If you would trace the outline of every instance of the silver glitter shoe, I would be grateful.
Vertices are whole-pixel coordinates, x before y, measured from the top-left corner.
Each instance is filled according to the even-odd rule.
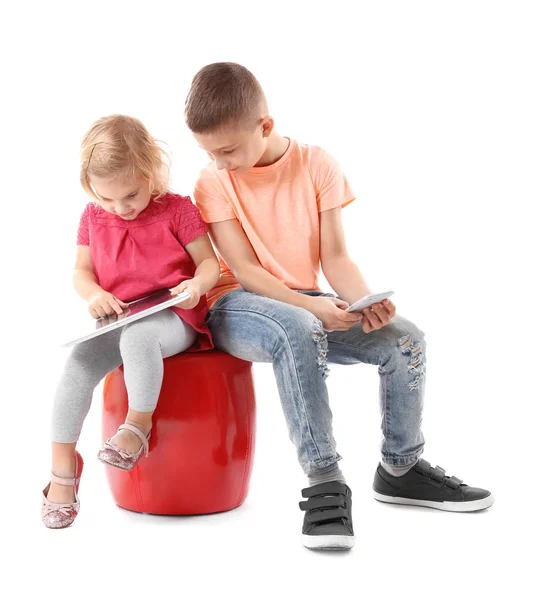
[[[105,442],[103,446],[98,453],[97,458],[102,462],[113,467],[128,471],[132,470],[136,465],[140,459],[143,453],[148,457],[150,431],[146,437],[141,430],[133,425],[126,423],[117,428],[119,432],[124,429],[131,431],[140,439],[142,444],[140,449],[135,453],[130,453],[118,447],[110,442],[111,438]]]
[[[44,524],[47,528],[59,529],[67,527],[71,525],[79,512],[80,506],[78,495],[79,484],[83,468],[83,460],[80,454],[76,451],[75,458],[75,477],[71,478],[60,478],[51,473],[51,481],[43,491],[43,500],[41,510],[41,517]],[[75,502],[71,503],[55,503],[48,500],[47,496],[52,482],[62,485],[74,487]]]

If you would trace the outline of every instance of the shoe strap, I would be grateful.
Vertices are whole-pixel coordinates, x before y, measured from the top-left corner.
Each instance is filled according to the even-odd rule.
[[[345,508],[345,502],[343,498],[339,495],[334,496],[330,496],[314,497],[309,500],[305,501],[301,501],[299,504],[300,509],[304,511],[327,508]]]
[[[347,495],[348,486],[340,481],[333,481],[331,482],[327,482],[309,487],[302,490],[302,496],[305,498],[310,498],[326,494],[332,495],[337,494]]]
[[[423,459],[419,459],[415,467],[417,471],[421,473],[426,477],[453,489],[457,489],[464,481],[454,476],[447,476],[444,469],[440,466],[432,467],[430,463]]]
[[[306,516],[308,522],[314,524],[323,523],[331,521],[335,521],[341,519],[350,519],[349,511],[344,508],[337,508],[324,511],[319,510],[309,513],[307,517]]]
[[[57,476],[52,473],[51,474],[51,481],[58,484],[66,486],[75,486],[79,483],[80,479],[80,478],[73,477],[75,478],[62,478]]]
[[[124,423],[123,425],[119,426],[118,431],[125,430],[131,431],[133,433],[140,439],[146,456],[148,456],[150,431],[146,437],[141,430],[135,426],[128,423]]]

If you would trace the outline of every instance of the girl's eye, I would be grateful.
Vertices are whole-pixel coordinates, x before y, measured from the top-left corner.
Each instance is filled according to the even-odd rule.
[[[137,196],[137,192],[134,193],[127,196],[128,199],[132,199],[136,197]]]
[[[223,154],[227,155],[233,153],[234,151],[234,149],[230,150],[227,150],[223,151]]]

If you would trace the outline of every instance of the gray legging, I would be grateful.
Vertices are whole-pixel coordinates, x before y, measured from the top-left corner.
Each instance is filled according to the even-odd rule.
[[[130,408],[139,412],[152,412],[156,407],[163,379],[163,359],[187,350],[196,340],[196,331],[171,310],[167,309],[88,341],[75,346],[68,359],[56,393],[53,411],[53,442],[72,443],[78,440],[83,423],[90,407],[94,390],[105,375],[124,363],[124,374]]]

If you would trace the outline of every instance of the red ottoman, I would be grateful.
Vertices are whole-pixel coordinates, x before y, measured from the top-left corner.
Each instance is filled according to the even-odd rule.
[[[114,500],[118,506],[137,512],[171,515],[202,514],[230,510],[242,504],[247,495],[253,460],[255,441],[255,398],[250,363],[218,351],[178,354],[164,360],[164,378],[157,408],[154,414],[149,457],[143,457],[135,468],[129,472],[106,466],[107,477]],[[103,440],[110,438],[125,420],[127,412],[127,397],[122,366],[107,376],[104,387]]]

